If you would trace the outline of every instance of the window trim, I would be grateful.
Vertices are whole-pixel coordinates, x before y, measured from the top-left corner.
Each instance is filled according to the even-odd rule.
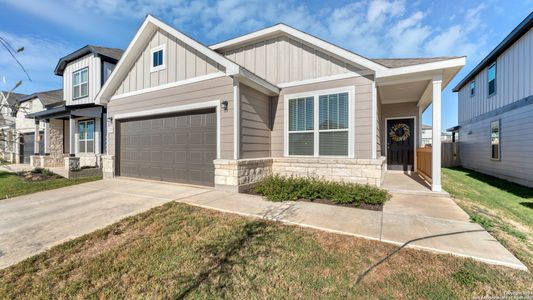
[[[469,91],[470,97],[474,97],[476,94],[476,81],[474,80],[472,80],[469,85]],[[472,89],[472,85],[473,83],[473,87]],[[473,93],[472,91],[473,89]]]
[[[95,153],[95,140],[96,124],[95,119],[87,119],[83,120],[79,120],[77,123],[78,135],[78,152],[81,153]],[[85,136],[82,140],[79,130],[80,124],[83,123],[88,124],[86,123],[93,122],[93,135],[92,139],[88,139],[86,138],[87,134],[85,134]],[[87,142],[91,142],[92,140],[93,144],[93,150],[92,152],[88,152],[86,151],[87,147]],[[84,152],[82,152],[79,146],[83,141],[85,143]],[[89,126],[85,125],[85,129]]]
[[[161,70],[166,69],[166,44],[162,44],[151,49],[150,52],[150,71],[152,72],[156,72]],[[159,51],[162,51],[162,56],[163,56],[162,60],[162,64],[154,67],[154,61],[153,57],[154,53]]]
[[[492,64],[491,63],[487,69],[487,97],[489,97],[494,96],[497,92],[497,64],[498,63],[494,62]],[[491,95],[490,90],[490,85],[489,74],[490,70],[493,66],[495,68],[494,81],[494,91]]]
[[[72,72],[72,83],[71,87],[72,89],[72,100],[76,100],[86,98],[89,96],[89,67],[84,67],[82,68]],[[81,86],[85,83],[80,83],[76,85],[74,82],[74,78],[76,73],[78,73],[82,74],[80,73],[86,70],[87,72],[87,94],[85,95],[81,95]],[[75,97],[74,92],[74,87],[76,86],[80,86],[80,95],[81,96]],[[81,74],[80,76],[80,81],[81,79]]]
[[[355,137],[354,139],[355,133],[355,86],[346,86],[345,87],[341,87],[329,89],[308,91],[307,92],[284,95],[284,157],[303,157],[307,158],[316,157],[339,158],[355,158]],[[319,130],[319,97],[325,95],[338,94],[341,93],[348,93],[348,156],[319,155],[319,136],[320,132],[346,131],[346,129],[335,130]],[[313,97],[313,130],[303,131],[301,132],[314,133],[314,147],[313,151],[314,155],[289,155],[289,100],[295,98],[304,98],[307,97]],[[291,131],[291,133],[297,133],[300,131]]]
[[[490,133],[489,139],[490,147],[490,160],[493,161],[501,161],[501,120],[499,119],[490,122],[490,129],[489,127]],[[498,158],[494,158],[492,155],[492,145],[493,147],[492,140],[492,125],[495,123],[499,124],[498,125]]]

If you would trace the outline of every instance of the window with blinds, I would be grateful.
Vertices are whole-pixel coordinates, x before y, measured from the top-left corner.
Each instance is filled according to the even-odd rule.
[[[304,98],[289,99],[289,155],[314,155],[314,97],[306,97]]]
[[[296,98],[288,100],[288,155],[348,156],[348,152],[349,128],[348,130],[349,114],[349,95],[347,92],[309,97]],[[315,114],[318,114],[318,124],[315,124],[314,120]],[[317,147],[315,150],[315,139],[318,139]]]

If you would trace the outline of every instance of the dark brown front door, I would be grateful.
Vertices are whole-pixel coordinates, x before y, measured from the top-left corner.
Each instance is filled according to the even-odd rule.
[[[414,119],[410,118],[400,119],[387,120],[387,164],[389,170],[395,170],[412,171],[414,167],[414,142],[415,136]]]
[[[120,122],[119,131],[119,175],[123,176],[201,185],[214,186],[214,166],[213,162],[216,157],[217,127],[216,111],[200,111],[169,116],[145,118]]]

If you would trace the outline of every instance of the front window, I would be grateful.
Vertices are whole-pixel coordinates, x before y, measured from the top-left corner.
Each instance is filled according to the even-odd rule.
[[[88,68],[87,68],[80,70],[73,73],[73,99],[83,98],[88,96]]]
[[[491,159],[494,160],[500,160],[501,155],[500,146],[500,121],[495,121],[491,122]]]
[[[494,63],[489,67],[488,72],[488,94],[489,96],[495,94],[496,90],[496,63]]]
[[[343,92],[341,93],[334,93],[288,99],[288,154],[293,155],[316,156],[348,156],[349,150],[349,92]]]
[[[94,151],[94,120],[89,120],[87,121],[80,121],[78,125],[79,127],[79,152],[84,153],[93,153]]]
[[[472,98],[475,94],[475,81],[472,81],[470,84],[470,95]]]

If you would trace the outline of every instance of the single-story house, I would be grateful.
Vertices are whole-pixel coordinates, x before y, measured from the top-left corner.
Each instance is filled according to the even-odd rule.
[[[271,173],[292,176],[312,176],[381,186],[386,170],[417,170],[416,148],[421,145],[421,115],[429,105],[433,104],[433,126],[432,185],[434,191],[441,191],[440,168],[441,92],[465,64],[465,57],[449,57],[390,59],[369,59],[282,23],[209,46],[204,45],[149,14],[145,20],[95,99],[95,105],[105,106],[107,122],[107,142],[102,164],[105,177],[124,176],[211,186],[237,191]]]

